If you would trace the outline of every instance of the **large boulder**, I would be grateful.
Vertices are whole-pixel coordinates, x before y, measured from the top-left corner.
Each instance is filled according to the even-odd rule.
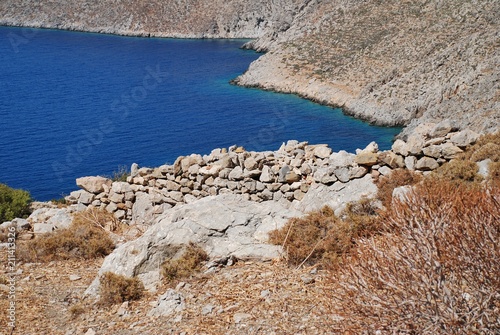
[[[307,212],[321,209],[323,206],[327,205],[337,212],[343,209],[347,203],[360,200],[361,198],[366,197],[370,198],[375,196],[378,190],[372,179],[371,175],[366,175],[362,178],[352,180],[347,183],[337,182],[330,186],[319,184],[315,184],[310,188],[301,201],[294,204],[294,208],[303,212]]]
[[[112,181],[110,179],[99,176],[88,176],[90,177],[85,177],[77,178],[76,181],[77,186],[78,186],[84,190],[91,193],[96,194],[100,193],[104,191],[104,189],[103,185],[107,184],[105,185],[111,186]]]
[[[240,195],[225,194],[204,198],[189,204],[172,208],[156,219],[156,223],[146,231],[144,235],[136,240],[123,244],[105,259],[98,275],[108,271],[127,276],[138,276],[144,283],[146,287],[151,288],[157,284],[159,277],[159,265],[170,257],[175,257],[181,248],[191,242],[195,243],[202,247],[211,258],[234,256],[241,259],[271,259],[279,256],[281,252],[280,246],[266,244],[269,231],[282,227],[288,219],[302,215],[297,210],[289,209],[276,202],[268,202],[258,203],[246,200]],[[98,293],[99,275],[87,290],[87,294],[94,295]]]

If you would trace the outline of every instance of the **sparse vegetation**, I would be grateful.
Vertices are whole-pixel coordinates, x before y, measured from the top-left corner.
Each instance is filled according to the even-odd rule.
[[[120,165],[117,170],[113,172],[111,177],[112,181],[126,182],[128,176],[130,176],[130,174],[127,167],[123,165]]]
[[[387,177],[380,177],[378,184],[378,192],[377,197],[382,203],[386,207],[390,207],[392,200],[392,194],[394,189],[401,186],[414,185],[420,181],[422,177],[418,174],[414,172],[410,171],[406,169],[396,169]]]
[[[14,189],[4,184],[0,183],[0,223],[11,220],[17,217],[22,218],[26,218],[30,213],[30,206],[32,199],[29,192],[22,190],[18,189]]]
[[[276,245],[282,245],[286,253],[286,258],[289,264],[295,266],[299,265],[320,263],[326,266],[332,266],[338,261],[339,257],[349,251],[354,245],[356,238],[370,236],[379,231],[380,225],[377,220],[375,205],[368,198],[356,203],[349,204],[344,212],[344,219],[338,218],[330,207],[326,206],[318,211],[312,212],[302,218],[293,218],[281,229],[270,232],[268,241]]]
[[[35,239],[19,244],[18,250],[19,258],[27,262],[36,261],[47,261],[59,259],[80,258],[86,259],[107,256],[114,248],[114,243],[106,232],[103,227],[107,221],[93,221],[96,210],[77,213],[74,218],[72,223],[69,228],[59,230],[53,233],[46,234]],[[108,217],[107,213],[101,213],[100,219]]]
[[[208,260],[208,256],[206,252],[201,248],[193,243],[190,243],[186,248],[182,255],[177,258],[169,259],[163,263],[161,269],[162,275],[168,283],[177,280],[190,277],[191,275],[200,270],[203,262]]]
[[[68,310],[70,314],[73,319],[85,313],[85,309],[82,304],[78,303],[79,304],[72,305]]]
[[[99,288],[100,299],[99,303],[102,305],[107,306],[121,303],[125,301],[138,300],[144,295],[144,287],[141,281],[137,277],[130,278],[110,272],[105,272],[100,279],[100,290]]]
[[[360,242],[356,250],[345,257],[345,265],[332,274],[335,289],[330,293],[335,300],[335,312],[341,313],[343,320],[338,329],[348,333],[374,333],[378,331],[385,333],[433,334],[497,334],[500,330],[500,261],[500,224],[499,188],[479,189],[444,181],[434,181],[430,183],[419,184],[405,202],[395,201],[385,222],[390,233]]]

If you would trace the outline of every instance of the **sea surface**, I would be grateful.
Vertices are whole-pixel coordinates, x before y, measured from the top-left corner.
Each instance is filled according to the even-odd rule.
[[[282,143],[290,139],[308,141],[312,144],[327,143],[336,151],[363,148],[372,141],[376,141],[382,149],[389,148],[393,137],[401,129],[372,126],[342,114],[341,110],[322,106],[295,96],[239,87],[228,82],[245,71],[251,62],[260,57],[258,53],[239,49],[245,40],[187,40],[127,37],[63,31],[0,27],[0,181],[12,187],[28,189],[34,198],[43,201],[61,197],[76,189],[75,178],[90,175],[110,175],[124,167],[128,169],[133,162],[143,166],[155,166],[174,162],[178,156],[194,153],[208,154],[212,149],[240,145],[249,150],[277,150]]]

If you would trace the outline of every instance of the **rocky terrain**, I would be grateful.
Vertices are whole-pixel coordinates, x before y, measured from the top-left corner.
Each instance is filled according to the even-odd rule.
[[[500,65],[500,3],[495,0],[472,1],[436,0],[419,2],[407,1],[326,1],[262,0],[249,2],[239,1],[101,1],[15,1],[8,0],[0,2],[0,24],[65,29],[144,36],[230,38],[238,37],[257,38],[245,46],[268,52],[252,64],[247,72],[235,80],[237,84],[297,94],[322,103],[341,107],[350,115],[382,125],[408,125],[401,137],[405,138],[419,123],[440,121],[449,117],[457,128],[469,128],[479,132],[493,132],[499,125],[500,75],[496,70]]]

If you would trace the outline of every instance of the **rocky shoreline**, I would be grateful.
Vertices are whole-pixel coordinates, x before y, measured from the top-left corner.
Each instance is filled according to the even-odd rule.
[[[500,53],[497,45],[500,17],[500,3],[492,0],[476,3],[469,1],[457,3],[452,0],[434,1],[424,4],[401,3],[394,0],[382,3],[360,3],[353,1],[327,3],[318,1],[264,1],[227,3],[223,1],[147,2],[132,1],[127,3],[108,1],[97,4],[77,1],[8,1],[0,3],[0,25],[52,28],[134,36],[192,38],[254,38],[245,47],[268,52],[249,66],[247,72],[233,81],[239,85],[295,94],[320,103],[342,108],[346,114],[380,125],[389,126],[397,125],[406,127],[399,137],[406,139],[419,124],[451,119],[456,128],[468,128],[480,133],[496,132],[500,120],[500,74],[496,70],[500,65]]]

